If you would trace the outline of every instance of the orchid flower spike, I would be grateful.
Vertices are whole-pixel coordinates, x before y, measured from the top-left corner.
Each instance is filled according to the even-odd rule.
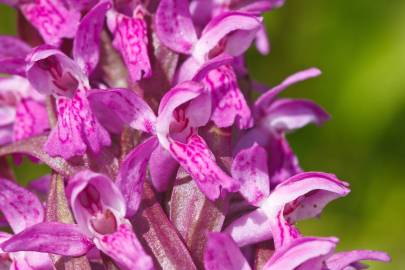
[[[303,171],[286,137],[289,133],[311,124],[321,125],[330,118],[322,107],[310,100],[278,97],[290,86],[320,75],[319,69],[311,68],[295,73],[270,90],[254,80],[245,61],[246,53],[253,43],[262,55],[270,52],[263,13],[282,6],[286,0],[136,0],[132,1],[92,0],[0,0],[18,10],[20,38],[0,35],[0,227],[8,229],[0,232],[0,269],[48,270],[59,268],[144,270],[161,269],[252,270],[364,270],[363,260],[389,261],[390,257],[384,252],[369,250],[336,251],[338,238],[308,236],[299,231],[298,221],[318,217],[329,203],[349,194],[349,184],[328,173]],[[26,190],[10,180],[15,178],[8,154],[18,163],[22,153],[31,156],[52,168],[48,175],[29,183]],[[45,211],[41,201],[48,194]],[[262,94],[256,99],[254,90]]]

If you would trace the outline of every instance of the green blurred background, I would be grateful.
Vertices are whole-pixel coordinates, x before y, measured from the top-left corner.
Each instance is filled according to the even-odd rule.
[[[321,77],[291,87],[284,95],[314,99],[326,108],[332,115],[332,120],[320,128],[311,126],[288,136],[304,169],[331,172],[351,183],[352,192],[349,196],[332,203],[324,212],[319,220],[301,222],[299,226],[306,235],[335,236],[340,238],[339,250],[365,248],[389,251],[393,259],[391,264],[370,263],[374,269],[405,269],[405,167],[405,127],[403,123],[405,119],[405,0],[378,1],[360,0],[355,1],[347,0],[289,0],[284,7],[269,14],[265,18],[273,50],[268,56],[261,56],[253,49],[248,52],[248,64],[254,78],[271,86],[278,83],[291,73],[312,66],[320,68],[324,73]],[[15,34],[15,12],[9,8],[0,6],[0,34]],[[33,178],[30,172],[18,170],[19,179]]]

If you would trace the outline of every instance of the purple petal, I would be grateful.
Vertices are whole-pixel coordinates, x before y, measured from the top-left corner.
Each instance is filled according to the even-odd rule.
[[[217,9],[217,6],[219,1],[213,0],[206,1],[202,0],[193,0],[195,1],[190,1],[189,9],[192,17],[193,22],[197,29],[201,29],[208,23],[211,18],[213,14]],[[223,2],[225,1],[220,1]]]
[[[329,202],[333,201],[341,196],[331,192],[323,190],[319,190],[314,192],[313,192],[302,197],[288,205],[284,210],[284,214],[289,222],[295,222],[295,221],[318,217]]]
[[[235,157],[232,164],[231,173],[233,178],[241,183],[240,194],[250,203],[257,206],[261,203],[263,199],[267,198],[270,192],[267,162],[267,153],[262,147],[255,143],[251,148],[245,149],[239,152]]]
[[[267,92],[268,91],[268,87],[264,84],[253,79],[251,81],[252,86],[252,90],[256,91],[257,92],[262,94]]]
[[[76,224],[67,224],[55,222],[44,222],[32,226],[15,235],[1,245],[2,249],[7,252],[28,251],[33,251],[49,253],[67,256],[80,256],[85,254],[93,247],[93,243],[87,237]]]
[[[6,5],[12,6],[16,6],[19,2],[19,0],[0,0],[0,3]]]
[[[44,209],[41,203],[38,199],[34,194],[10,181],[2,179],[0,179],[0,209],[4,215],[14,232],[18,233],[28,227],[43,221],[44,217]]]
[[[113,259],[122,270],[128,270],[139,269],[146,270],[153,269],[153,262],[150,256],[147,255],[139,241],[136,237],[133,231],[131,226],[128,224],[121,224],[118,229],[115,233],[95,238],[94,240],[97,247],[106,254]]]
[[[96,0],[67,0],[67,3],[70,8],[80,11],[84,11],[85,12],[98,3],[98,1]]]
[[[347,195],[349,191],[347,183],[339,180],[331,174],[312,172],[307,172],[298,174],[279,184],[277,187],[263,203],[260,208],[240,218],[227,227],[226,230],[232,237],[239,246],[255,243],[266,240],[271,239],[272,235],[271,228],[277,220],[280,211],[283,211],[287,219],[291,222],[297,221],[292,217],[304,219],[312,217],[321,212],[323,207],[334,198],[335,199]],[[313,203],[310,205],[304,205],[301,214],[294,211],[301,211],[301,201],[306,204],[306,199]],[[325,197],[325,193],[331,194]],[[313,207],[309,211],[309,206]]]
[[[49,254],[45,253],[35,252],[18,252],[12,254],[12,264],[10,270],[34,270],[41,269],[39,270],[53,269],[53,265],[50,257]]]
[[[269,1],[271,4],[272,8],[277,8],[282,6],[283,4],[284,6],[285,0],[271,0]]]
[[[204,257],[204,265],[206,270],[250,270],[251,268],[243,255],[235,243],[230,236],[224,233],[208,233],[208,240],[205,248]]]
[[[99,59],[99,52],[100,34],[104,24],[105,15],[112,5],[111,1],[106,0],[100,2],[89,11],[83,18],[79,26],[74,40],[73,49],[73,56],[75,60],[84,72],[88,75],[92,72],[98,63]]]
[[[193,129],[200,127],[205,126],[209,120],[209,116],[211,115],[212,106],[211,101],[208,94],[206,93],[202,93],[201,95],[192,100],[187,104],[187,108],[185,110],[185,116],[188,120],[188,126]]]
[[[219,198],[222,188],[230,192],[236,192],[240,187],[239,183],[223,172],[216,163],[213,154],[208,148],[204,140],[199,135],[193,135],[188,139],[187,144],[176,141],[172,141],[170,145],[170,151],[174,157],[187,172],[194,179],[201,190],[211,201]]]
[[[147,164],[152,152],[156,149],[158,142],[156,137],[151,137],[139,145],[130,152],[121,163],[119,172],[116,183],[121,192],[122,193],[127,207],[126,216],[130,217],[134,215],[138,209],[141,200],[143,188],[143,184],[145,179],[146,174]]]
[[[329,202],[340,197],[346,196],[350,192],[349,188],[349,184],[338,179],[332,174],[316,172],[305,172],[296,175],[279,184],[274,192],[270,196],[263,206],[266,211],[272,211],[279,206],[287,206],[284,210],[284,215],[288,216],[295,211],[302,211],[297,209],[303,208],[303,211],[307,214],[301,214],[299,218],[304,219],[313,217],[319,214],[326,205],[325,198]],[[312,210],[306,212],[305,205],[308,201],[319,203],[317,204],[312,204]],[[329,196],[325,196],[324,193],[329,193]],[[296,222],[294,218],[291,222]]]
[[[297,228],[293,225],[292,225],[287,221],[285,220],[283,211],[281,210],[280,210],[275,218],[275,220],[272,220],[270,227],[274,240],[274,244],[275,250],[278,250],[286,246],[287,246],[293,242],[297,239],[301,237],[301,235]]]
[[[241,55],[234,58],[233,67],[234,70],[237,76],[237,77],[244,78],[249,77],[249,73],[247,67],[245,57],[242,55]],[[253,88],[253,83],[252,86]]]
[[[326,204],[335,199],[345,195],[349,192],[347,183],[341,182],[333,175],[322,173],[302,173],[282,183],[277,187],[273,195],[270,196],[275,200],[270,199],[264,203],[263,207],[271,217],[270,211],[278,211],[276,221],[272,221],[271,228],[276,248],[286,245],[299,236],[295,228],[288,223],[298,220],[295,218],[305,219],[313,217],[321,213]],[[281,200],[290,198],[293,200],[281,202],[275,202],[280,199],[274,199],[278,194]],[[278,205],[285,204],[280,209]],[[298,187],[305,184],[305,187]],[[280,196],[284,191],[286,193]],[[286,216],[287,221],[283,218]],[[294,217],[294,211],[296,215]]]
[[[9,144],[11,141],[12,143],[12,137],[13,127],[12,125],[9,125],[5,126],[1,126],[0,129],[0,145]]]
[[[126,89],[110,89],[106,90],[93,90],[88,92],[88,97],[92,110],[102,124],[105,127],[112,132],[119,134],[124,126],[129,126],[135,129],[144,131],[150,133],[154,133],[156,118],[155,114],[146,102],[134,92]]]
[[[201,65],[197,71],[189,75],[191,77],[186,79],[191,79],[195,81],[201,81],[208,76],[209,73],[213,70],[225,65],[231,65],[233,61],[233,57],[226,54],[222,54],[206,61],[203,65]],[[190,58],[188,59],[192,59],[194,58]]]
[[[48,117],[43,102],[44,98],[40,94],[33,90],[29,83],[25,78],[18,76],[8,76],[10,77],[0,78],[0,104],[2,104],[0,111],[0,144],[11,142],[12,139],[16,140],[33,135],[37,135],[42,133],[48,128],[47,125]],[[33,125],[33,123],[37,123],[37,125]]]
[[[51,180],[51,175],[48,174],[40,177],[34,180],[30,181],[27,188],[39,194],[46,196],[46,195],[49,191]]]
[[[287,247],[280,251],[275,253],[262,269],[267,270],[293,270],[309,260],[319,257],[325,256],[329,254],[334,251],[338,239],[332,238],[311,238],[307,237],[298,239],[292,243]]]
[[[48,113],[45,104],[31,99],[22,99],[19,103],[16,109],[16,115],[15,122],[13,128],[13,140],[16,141],[42,134],[50,128],[48,118]]]
[[[195,58],[191,56],[186,59],[181,65],[178,69],[175,80],[176,83],[187,81],[187,80],[200,81],[206,77],[209,72],[221,66],[231,64],[235,65],[235,58],[225,53],[219,55],[212,58],[208,60],[203,63],[198,62]]]
[[[30,46],[25,43],[19,39],[15,37],[9,36],[0,36],[0,73],[12,74],[21,75],[25,75],[25,57],[31,50]]]
[[[135,9],[134,14],[132,18],[116,12],[112,12],[109,20],[113,20],[115,25],[113,46],[120,52],[128,68],[131,80],[135,82],[140,80],[143,78],[149,78],[152,74],[151,66],[148,54],[148,41],[147,26],[145,21],[143,12],[139,9]]]
[[[91,193],[99,205],[99,208],[107,208],[111,210],[120,217],[124,217],[126,212],[126,207],[124,199],[120,191],[111,179],[104,175],[87,170],[83,170],[75,175],[69,181],[66,191],[68,195],[74,216],[81,229],[89,235],[93,235],[93,228],[90,228],[90,220],[94,215],[88,211],[88,206],[80,195],[82,192]]]
[[[262,26],[258,31],[256,34],[256,40],[255,44],[257,49],[262,55],[266,55],[270,53],[270,44],[268,39],[268,35],[267,33],[264,25],[262,25]]]
[[[173,50],[180,53],[189,54],[197,40],[197,36],[191,17],[189,10],[189,4],[187,0],[161,0],[155,16],[156,34],[163,44]]]
[[[23,58],[31,51],[31,47],[20,39],[16,37],[10,36],[6,36],[2,35],[4,36],[0,36],[0,58],[6,58],[10,57],[14,58],[18,58],[22,57]]]
[[[176,83],[180,83],[185,81],[190,80],[195,76],[201,67],[201,63],[191,56],[189,56],[179,67],[177,71],[176,75],[174,79]],[[194,81],[198,81],[201,79],[198,79]]]
[[[27,77],[33,87],[39,92],[43,94],[53,94],[62,96],[73,97],[78,88],[89,88],[89,84],[87,79],[81,69],[74,61],[58,50],[46,45],[42,45],[34,49],[27,57]]]
[[[262,208],[259,208],[243,216],[230,224],[225,230],[225,232],[229,233],[236,243],[240,246],[244,246],[255,243],[258,243],[272,238],[272,233],[270,229],[271,223],[268,216]]]
[[[282,132],[289,132],[303,127],[311,123],[319,125],[328,120],[330,117],[327,112],[318,105],[310,100],[294,99],[280,99],[273,102],[270,107],[266,110],[266,114],[260,123],[270,131],[281,133]]]
[[[246,1],[242,1],[234,7],[235,9],[248,12],[257,13],[259,14],[266,11],[281,7],[284,4],[285,0],[244,0]]]
[[[25,62],[24,58],[7,58],[5,59],[0,59],[0,73],[16,75],[25,76]]]
[[[337,253],[331,256],[326,262],[328,269],[333,270],[343,270],[349,267],[353,264],[363,260],[371,260],[375,261],[388,262],[391,260],[389,255],[384,252],[375,251],[369,250],[353,250],[355,251],[341,252]]]
[[[209,53],[218,46],[225,52],[233,56],[238,56],[247,50],[254,38],[261,25],[261,19],[249,13],[237,12],[225,12],[210,21],[204,29],[200,38],[195,45],[193,49],[193,56],[201,62],[209,58]],[[225,42],[225,44],[221,44],[221,42]]]
[[[270,179],[271,187],[275,187],[280,183],[292,176],[302,172],[302,170],[300,166],[297,158],[290,146],[284,134],[277,136],[271,134],[267,136],[268,141],[266,145],[268,150],[269,156],[268,154],[269,162],[268,160],[269,168],[269,175]]]
[[[58,97],[57,102],[58,119],[57,126],[53,128],[44,147],[45,151],[51,156],[60,156],[66,159],[70,158],[74,156],[79,156],[85,154],[88,147],[93,153],[98,153],[102,147],[110,145],[111,141],[108,133],[100,124],[95,117],[91,110],[87,99],[84,92],[78,91],[72,99],[63,97]]]
[[[0,107],[0,126],[7,126],[13,124],[15,120],[16,114],[16,110],[14,107],[5,105],[2,105],[2,107]]]
[[[159,108],[159,112],[156,124],[156,129],[158,138],[161,145],[168,151],[170,143],[169,141],[170,125],[174,119],[173,115],[176,109],[182,105],[203,95],[204,93],[204,88],[203,84],[195,82],[190,81],[186,81],[177,85],[164,95],[160,103]],[[185,114],[191,113],[197,119],[188,119],[189,122],[193,120],[201,125],[203,125],[208,122],[210,115],[206,113],[191,112],[188,110]],[[204,97],[202,101],[209,102],[209,98],[208,100]],[[206,109],[206,104],[199,104]],[[198,127],[189,123],[188,127],[189,126]],[[210,105],[208,103],[208,108]]]
[[[20,269],[24,270],[28,270],[35,269],[28,263],[25,252],[17,252],[19,253],[12,254],[11,264],[9,269],[12,270],[20,270]],[[42,254],[48,257],[47,259],[50,261],[50,259],[49,255],[45,254]],[[51,264],[48,266],[51,267]],[[37,254],[41,254],[43,253],[39,253]],[[48,268],[51,269],[53,268]]]
[[[38,1],[28,2],[20,5],[20,9],[26,18],[39,32],[47,44],[58,46],[61,42],[61,38],[74,38],[80,19],[80,12],[73,9],[69,10],[63,2],[56,0],[36,0]]]
[[[35,100],[40,101],[45,100],[43,96],[35,91],[31,86],[28,80],[20,76],[9,76],[0,78],[0,102],[2,105],[2,107],[7,106],[14,106],[18,103],[21,98],[25,98],[29,97]]]
[[[269,90],[263,95],[258,98],[255,103],[255,113],[258,114],[263,110],[266,110],[269,105],[273,102],[277,95],[284,91],[288,87],[299,82],[315,77],[319,76],[321,73],[319,69],[313,68],[309,68],[311,69],[304,70],[296,73],[290,76],[286,79],[280,84]]]
[[[0,247],[1,245],[2,243],[9,239],[9,238],[13,235],[2,231],[0,231]],[[0,255],[3,252],[5,252],[0,248]]]
[[[159,192],[163,192],[168,189],[170,184],[176,175],[177,170],[179,166],[178,162],[174,159],[170,153],[159,144],[153,151],[150,158],[149,165],[149,169],[152,183],[155,189]]]
[[[230,127],[237,119],[238,127],[243,129],[251,127],[253,124],[253,119],[248,105],[244,96],[238,86],[237,79],[232,67],[229,65],[225,65],[209,72],[203,80],[204,83],[211,93],[213,102],[213,110],[211,118],[214,123],[219,127]]]

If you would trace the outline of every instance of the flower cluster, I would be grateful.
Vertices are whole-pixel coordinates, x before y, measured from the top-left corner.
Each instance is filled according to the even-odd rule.
[[[280,98],[279,94],[291,85],[320,75],[319,69],[311,68],[295,73],[273,88],[267,89],[251,79],[244,62],[244,53],[254,42],[259,53],[269,54],[269,45],[262,14],[283,5],[284,0],[134,0],[130,1],[94,0],[77,1],[73,0],[0,0],[19,10],[20,38],[0,35],[0,72],[7,75],[0,78],[0,195],[1,226],[12,229],[0,232],[0,269],[52,269],[197,269],[336,270],[365,269],[362,260],[390,261],[384,252],[365,250],[334,252],[339,239],[332,237],[311,237],[302,235],[295,225],[297,221],[317,217],[328,203],[349,193],[349,185],[332,174],[303,171],[286,138],[286,134],[312,123],[319,125],[330,118],[322,108],[310,100]],[[18,164],[24,155],[39,163],[46,163],[53,173],[31,182],[25,189],[17,184],[7,155],[11,155]]]

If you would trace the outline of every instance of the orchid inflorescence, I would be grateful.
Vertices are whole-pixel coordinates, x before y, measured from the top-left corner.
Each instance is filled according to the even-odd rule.
[[[364,268],[363,260],[390,261],[389,256],[382,252],[367,250],[334,252],[339,239],[332,237],[311,237],[302,235],[296,227],[297,221],[319,216],[328,203],[349,193],[349,185],[332,174],[302,171],[285,135],[311,123],[319,125],[329,119],[329,115],[311,100],[279,98],[279,94],[291,85],[320,75],[319,69],[311,68],[295,73],[270,90],[252,80],[244,62],[244,54],[253,42],[262,55],[270,52],[262,14],[283,5],[284,0],[135,0],[131,1],[93,0],[80,1],[70,0],[0,0],[18,10],[20,38],[0,35],[0,73],[7,74],[0,79],[0,194],[1,226],[6,229],[0,233],[0,269],[186,269],[347,270]],[[10,162],[19,164],[24,155],[34,162],[47,164],[53,172],[22,187],[17,183]]]

